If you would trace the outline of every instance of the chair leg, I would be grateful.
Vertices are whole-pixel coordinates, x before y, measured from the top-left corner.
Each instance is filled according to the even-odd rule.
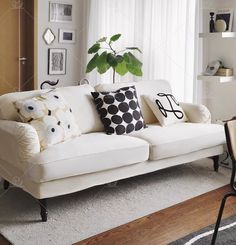
[[[39,199],[38,202],[39,200],[40,208],[40,213],[42,221],[43,222],[47,222],[47,218],[48,214],[47,209],[47,203],[46,199]]]
[[[226,201],[227,201],[227,198],[232,196],[236,197],[236,193],[229,193],[225,195],[222,200],[218,215],[216,223],[214,230],[213,236],[211,241],[211,245],[215,245],[216,240],[218,231],[222,217]]]
[[[217,172],[218,172],[219,166],[219,155],[211,157],[212,161],[213,159],[214,165],[214,171]]]
[[[7,190],[8,189],[10,184],[9,183],[7,180],[4,180],[3,185],[4,190]]]

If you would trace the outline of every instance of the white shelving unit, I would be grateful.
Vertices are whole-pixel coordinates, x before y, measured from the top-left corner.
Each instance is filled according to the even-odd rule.
[[[207,82],[218,82],[222,83],[234,81],[235,79],[235,77],[233,76],[210,76],[198,75],[197,79],[200,80]]]
[[[206,82],[216,82],[223,83],[235,81],[236,77],[232,76],[212,76],[198,75],[197,79]],[[215,32],[213,33],[199,33],[199,38],[211,39],[220,38],[236,38],[236,32]]]
[[[213,33],[199,33],[199,37],[202,38],[236,38],[236,32],[217,32]]]

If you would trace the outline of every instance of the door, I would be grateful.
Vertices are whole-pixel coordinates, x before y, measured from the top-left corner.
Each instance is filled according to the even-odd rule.
[[[34,11],[33,0],[18,0],[14,1],[10,0],[1,0],[0,3],[0,95],[11,92],[18,91],[33,89],[34,80],[33,69],[34,65],[33,61],[34,47],[34,17]]]

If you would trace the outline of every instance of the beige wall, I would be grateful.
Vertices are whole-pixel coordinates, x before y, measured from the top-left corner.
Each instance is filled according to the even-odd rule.
[[[49,0],[37,0],[37,15],[38,20],[37,25],[37,48],[36,50],[38,58],[37,71],[37,76],[35,89],[39,88],[41,83],[46,80],[54,80],[60,79],[60,83],[59,86],[64,86],[77,84],[77,81],[81,80],[84,76],[85,63],[83,59],[83,54],[86,50],[84,46],[86,42],[86,27],[84,24],[84,19],[87,15],[86,14],[86,0],[58,0],[54,2],[73,3],[73,19],[72,23],[57,23],[49,22]],[[67,49],[66,75],[48,75],[48,48],[63,48]],[[59,28],[64,29],[72,29],[76,30],[76,44],[62,44],[58,42],[58,37]],[[50,28],[56,36],[56,40],[50,45],[46,45],[43,39],[43,33],[45,32],[46,28]]]
[[[213,116],[214,121],[228,119],[236,115],[236,81],[226,83],[203,83],[203,97],[206,104],[209,108]],[[219,58],[223,61],[225,65],[234,68],[234,72],[236,76],[236,38],[222,39],[212,39],[203,40],[204,47],[203,52],[203,62],[205,67],[209,61],[215,60]],[[208,31],[209,21],[209,9],[215,10],[213,9],[233,8],[235,17],[234,18],[233,31],[236,31],[236,0],[203,0],[203,9],[205,9],[204,18],[204,24],[203,31]]]

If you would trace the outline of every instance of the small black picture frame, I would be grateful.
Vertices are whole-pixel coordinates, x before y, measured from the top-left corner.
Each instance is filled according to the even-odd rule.
[[[49,49],[48,50],[48,75],[65,75],[66,73],[66,67],[67,51],[66,49],[56,48],[51,48]]]

